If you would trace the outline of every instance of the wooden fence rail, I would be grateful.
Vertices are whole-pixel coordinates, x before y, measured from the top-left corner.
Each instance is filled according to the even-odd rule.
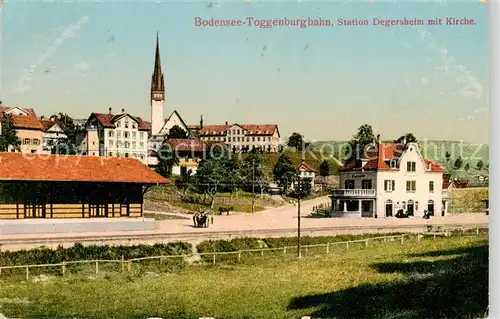
[[[106,263],[115,263],[120,264],[120,271],[125,271],[125,263],[127,266],[127,271],[131,273],[132,263],[150,260],[159,260],[161,265],[164,259],[170,259],[189,258],[195,256],[192,254],[182,254],[178,255],[170,255],[152,256],[136,258],[125,260],[123,256],[118,260],[82,260],[64,261],[60,263],[46,264],[20,265],[4,266],[0,266],[0,276],[3,270],[12,269],[25,269],[25,276],[27,281],[30,277],[30,268],[61,267],[61,275],[65,274],[67,266],[73,264],[94,264],[96,274],[99,274],[99,265]],[[332,242],[322,244],[302,245],[301,248],[305,250],[305,256],[310,248],[315,248],[324,247],[326,255],[330,253],[330,248],[334,246],[345,245],[346,250],[349,250],[350,245],[360,243],[364,243],[364,247],[369,247],[369,243],[374,242],[381,241],[385,243],[389,241],[394,242],[398,241],[402,244],[408,239],[415,237],[418,243],[427,233],[419,234],[407,234],[383,236],[367,238],[355,240]],[[241,262],[242,254],[260,252],[263,257],[265,252],[282,251],[284,255],[291,251],[297,250],[298,246],[284,246],[277,248],[268,248],[248,249],[226,252],[207,252],[199,253],[196,255],[212,257],[212,263],[216,264],[217,260],[216,256],[231,255],[236,255],[238,262]],[[474,232],[477,236],[481,231],[478,227]]]

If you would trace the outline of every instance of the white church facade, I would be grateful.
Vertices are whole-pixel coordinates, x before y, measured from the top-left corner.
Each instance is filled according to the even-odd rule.
[[[425,213],[434,216],[444,216],[447,212],[445,199],[443,202],[443,169],[433,161],[423,158],[417,143],[404,143],[374,143],[361,159],[347,164],[340,171],[340,189],[333,191],[331,197],[334,216],[351,217],[367,217],[376,218],[395,217],[399,210],[411,217],[423,217]]]

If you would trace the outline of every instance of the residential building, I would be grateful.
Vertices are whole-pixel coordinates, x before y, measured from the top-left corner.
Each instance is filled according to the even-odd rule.
[[[43,154],[51,154],[53,148],[61,142],[64,142],[67,138],[67,137],[61,124],[56,121],[45,119],[43,115],[40,119],[40,123],[43,128]]]
[[[315,180],[317,172],[315,169],[303,161],[296,168],[298,171],[298,176],[301,180],[308,179],[310,180],[311,186],[311,190],[314,190],[315,186]],[[296,186],[294,182],[292,185],[292,190]]]
[[[450,178],[452,177],[448,174],[444,174],[443,177],[443,190],[449,190],[457,188],[466,188],[470,185],[470,181],[466,179]]]
[[[0,122],[6,114],[10,115],[12,119],[14,128],[17,136],[21,142],[20,149],[22,153],[42,153],[43,149],[43,128],[33,109],[31,108],[9,107],[0,107]],[[1,129],[1,122],[0,127]]]
[[[77,143],[77,149],[81,155],[119,157],[129,157],[136,158],[147,164],[147,158],[148,134],[149,128],[141,118],[132,115],[128,113],[127,114],[123,108],[121,113],[113,114],[111,107],[108,114],[98,113],[92,113],[85,124],[85,129],[82,134],[78,134]]]
[[[236,152],[247,152],[253,150],[253,149],[265,152],[278,152],[280,149],[280,134],[277,124],[264,124],[260,125],[250,124],[235,124],[229,125],[226,121],[226,125],[207,125],[202,127],[198,132],[199,138],[203,141],[224,142],[230,149]]]
[[[199,161],[205,157],[210,151],[212,147],[225,147],[224,143],[210,142],[205,142],[198,139],[169,139],[168,143],[174,153],[179,160],[179,163],[173,167],[172,172],[173,175],[178,176],[186,174],[196,174],[198,167]]]
[[[143,217],[143,198],[144,190],[153,185],[167,183],[168,180],[157,174],[136,159],[128,158],[103,158],[88,156],[74,156],[38,155],[28,156],[18,153],[0,153],[1,164],[0,169],[0,179],[3,187],[0,187],[1,198],[0,211],[0,219],[15,219],[48,218],[61,219],[107,217]]]
[[[346,164],[340,171],[340,189],[334,190],[331,196],[333,210],[335,215],[342,216],[374,217],[378,218],[395,216],[400,209],[410,216],[421,217],[427,212],[432,215],[446,214],[446,202],[443,198],[442,188],[443,184],[443,169],[433,161],[423,158],[417,143],[382,143],[377,140],[360,159]]]

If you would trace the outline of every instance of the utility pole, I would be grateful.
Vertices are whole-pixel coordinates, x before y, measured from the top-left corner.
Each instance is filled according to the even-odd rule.
[[[252,160],[252,190],[251,211],[253,215],[254,213],[254,193],[255,195],[254,188],[255,168],[255,162],[256,161]]]
[[[301,215],[300,204],[301,188],[301,184],[300,171],[298,171],[297,174],[297,178],[298,182],[297,191],[298,197],[297,195],[298,200],[297,204],[298,208],[298,240],[297,244],[298,248],[298,257],[300,260],[301,256],[301,231],[300,233],[301,227]]]

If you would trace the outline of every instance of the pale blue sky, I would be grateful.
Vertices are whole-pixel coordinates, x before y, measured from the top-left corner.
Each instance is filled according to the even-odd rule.
[[[418,138],[464,140],[474,142],[488,142],[488,60],[487,5],[477,2],[414,3],[309,1],[280,3],[272,2],[246,3],[241,1],[207,2],[138,2],[126,3],[66,2],[30,3],[5,0],[2,10],[3,54],[1,96],[4,105],[16,105],[34,108],[39,115],[64,111],[77,118],[87,117],[92,112],[106,112],[110,106],[115,110],[125,110],[149,120],[150,116],[149,88],[153,69],[156,32],[160,32],[160,49],[167,93],[165,117],[176,108],[187,123],[197,123],[202,113],[206,124],[221,124],[226,121],[245,123],[277,123],[284,137],[297,130],[310,139],[349,139],[358,126],[365,123],[371,124],[383,139],[393,139],[407,131],[414,132]],[[245,26],[237,28],[201,28],[193,26],[196,15],[204,18],[243,19],[249,15],[258,19],[311,17],[336,20],[340,18],[410,18],[429,19],[448,16],[474,18],[478,24],[474,27],[461,26],[314,28],[297,28],[289,27],[262,29]]]

